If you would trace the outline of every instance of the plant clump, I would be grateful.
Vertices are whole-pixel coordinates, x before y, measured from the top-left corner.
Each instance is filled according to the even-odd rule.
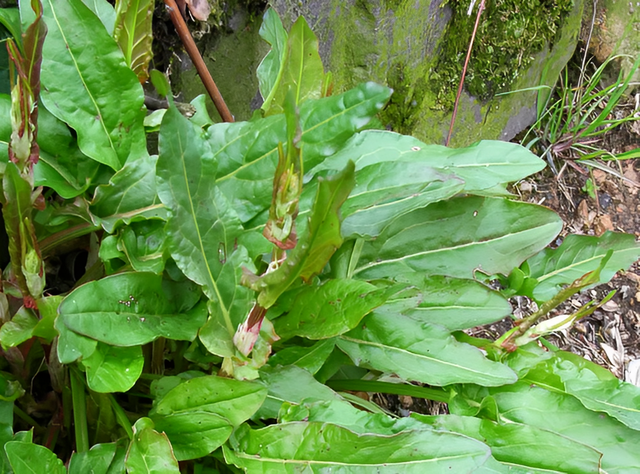
[[[523,2],[519,0],[495,0],[486,2],[486,9],[482,14],[472,51],[465,80],[465,85],[468,92],[481,100],[487,100],[508,87],[518,77],[519,73],[531,63],[533,55],[555,41],[563,21],[573,8],[573,0],[533,0]],[[447,28],[437,61],[430,74],[430,83],[441,107],[450,109],[453,105],[462,70],[476,18],[479,1],[466,0],[461,2],[447,2],[452,11],[452,16]],[[469,14],[471,2],[475,4],[473,11]]]

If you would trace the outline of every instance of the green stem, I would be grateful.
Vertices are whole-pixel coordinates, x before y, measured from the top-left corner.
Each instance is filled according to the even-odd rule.
[[[14,403],[13,410],[14,414],[31,425],[39,429],[40,425],[31,417],[25,412],[16,405]]]
[[[335,390],[344,391],[357,391],[383,393],[398,395],[405,395],[417,398],[422,398],[445,403],[449,402],[450,398],[449,392],[439,388],[432,388],[422,387],[406,384],[399,384],[387,382],[362,380],[352,380],[347,379],[343,380],[330,380],[326,382],[326,385]]]
[[[41,252],[43,257],[50,253],[55,247],[67,241],[72,240],[100,229],[100,226],[93,225],[92,223],[83,223],[65,230],[49,236],[39,242]]]
[[[75,438],[76,442],[76,449],[78,453],[90,451],[86,412],[86,396],[84,383],[78,368],[71,368],[70,373],[70,377],[72,397],[74,425]]]
[[[133,432],[131,423],[122,407],[119,405],[112,394],[109,394],[108,396],[113,409],[116,416],[118,423],[126,432],[129,439],[133,439]]]

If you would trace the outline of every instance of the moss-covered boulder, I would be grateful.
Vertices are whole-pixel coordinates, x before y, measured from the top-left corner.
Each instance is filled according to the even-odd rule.
[[[308,0],[304,2],[273,0],[272,4],[289,27],[300,14],[304,16],[319,38],[321,57],[335,79],[334,92],[344,91],[364,81],[375,81],[394,88],[394,94],[382,117],[383,125],[403,133],[413,134],[427,142],[443,143],[448,131],[458,83],[481,0]],[[464,146],[483,138],[510,139],[536,119],[538,94],[546,91],[531,90],[542,84],[552,85],[575,49],[580,28],[584,0],[491,0],[481,16],[451,141],[452,146]],[[226,101],[237,119],[248,119],[251,114],[251,103],[258,89],[255,70],[268,47],[258,36],[261,15],[246,13],[238,2],[233,11],[228,12],[228,28],[204,37],[199,46]],[[186,68],[175,68],[174,78],[186,101],[205,91],[193,70]],[[189,59],[183,56],[182,66],[189,65]],[[505,94],[524,89],[530,90]]]
[[[303,3],[275,0],[275,7],[288,23],[302,13],[313,28],[323,46],[321,52],[325,62],[334,75],[338,92],[366,79],[385,83],[394,89],[395,93],[383,116],[384,124],[403,133],[410,133],[428,142],[442,143],[447,135],[454,101],[480,1],[408,0],[310,0]],[[506,92],[536,87],[542,84],[552,85],[575,49],[580,28],[583,6],[583,0],[554,0],[550,1],[492,0],[481,16],[451,142],[455,146],[466,145],[482,138],[510,139],[535,120],[537,91],[532,91],[496,96]]]

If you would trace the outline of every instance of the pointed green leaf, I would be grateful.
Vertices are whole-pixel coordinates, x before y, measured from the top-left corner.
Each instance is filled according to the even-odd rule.
[[[52,452],[46,447],[28,442],[18,441],[10,441],[5,444],[4,449],[15,474],[40,474],[44,473],[53,474],[65,474],[66,470],[61,460]]]
[[[311,374],[315,374],[323,365],[335,347],[335,339],[325,339],[317,342],[309,347],[296,345],[281,350],[269,358],[269,363],[272,367],[292,365],[305,369]]]
[[[226,461],[250,472],[294,472],[395,473],[426,473],[472,472],[484,463],[490,454],[488,447],[479,442],[460,435],[430,431],[410,431],[391,436],[368,434],[359,435],[351,431],[333,424],[296,422],[270,426],[259,430],[252,430],[245,424],[232,435],[230,445],[223,446]]]
[[[488,274],[501,273],[507,274],[524,260],[547,245],[561,229],[562,221],[555,213],[543,207],[499,198],[485,198],[468,196],[438,202],[399,217],[386,227],[384,231],[376,240],[365,243],[355,274],[360,278],[366,279],[383,278],[410,271],[438,274],[471,279],[477,270]]]
[[[321,99],[317,101],[307,101],[300,106],[300,121],[303,132],[302,139],[303,156],[305,161],[305,169],[311,169],[326,158],[336,153],[353,134],[366,126],[369,122],[386,104],[393,90],[372,82],[366,82],[342,94]],[[347,159],[342,167],[337,168],[342,170],[346,164]]]
[[[280,367],[273,369],[268,366],[261,368],[260,378],[268,386],[268,395],[255,417],[262,419],[276,419],[284,401],[296,404],[301,403],[304,399],[325,400],[343,400],[340,396],[327,386],[319,382],[308,372],[300,367],[293,366]]]
[[[60,318],[68,328],[75,332],[108,344],[120,346],[134,346],[148,343],[159,337],[180,340],[193,340],[207,318],[206,303],[197,304],[201,294],[197,286],[190,282],[174,282],[167,280],[156,274],[137,272],[118,274],[82,285],[68,295],[59,307]]]
[[[566,473],[573,472],[599,472],[601,454],[594,448],[561,436],[556,433],[524,424],[516,423],[509,423],[501,424],[485,419],[452,415],[430,416],[412,414],[411,417],[427,424],[438,430],[460,433],[483,442],[490,446],[493,457],[499,461],[525,469],[532,468],[552,472]]]
[[[399,216],[437,201],[451,197],[463,189],[464,182],[452,175],[444,175],[420,163],[385,162],[372,165],[362,169],[356,175],[356,186],[342,208],[344,219],[342,226],[343,235],[348,236],[353,235],[375,237],[393,220]]]
[[[264,14],[259,34],[267,43],[271,45],[271,49],[265,56],[258,67],[256,72],[259,83],[260,92],[264,100],[263,106],[261,108],[266,112],[270,107],[282,76],[286,53],[287,41],[288,35],[277,13],[273,8],[269,8]]]
[[[148,77],[148,65],[153,56],[152,49],[152,24],[154,4],[154,0],[121,0],[117,3],[114,36],[124,55],[126,63],[136,74],[140,82],[144,83]]]
[[[19,9],[5,7],[0,10],[0,23],[6,28],[10,35],[18,45],[20,50],[23,50],[22,39],[22,29]]]
[[[89,358],[95,351],[97,347],[97,341],[81,335],[77,334],[66,327],[61,318],[57,318],[54,325],[59,334],[57,345],[57,352],[59,361],[64,364],[69,364],[80,358]]]
[[[217,282],[227,250],[233,248],[235,240],[242,232],[242,226],[234,209],[219,189],[215,186],[216,164],[212,157],[209,144],[201,137],[199,130],[178,112],[174,107],[165,114],[161,128],[159,141],[160,153],[157,166],[157,180],[158,194],[171,213],[167,228],[170,252],[179,267],[190,279],[203,286],[208,297],[223,304]],[[222,312],[229,312],[225,306]]]
[[[382,307],[378,309],[378,313],[390,315],[399,313],[422,322],[440,325],[452,331],[456,330],[465,329],[498,321],[511,313],[511,307],[507,300],[499,293],[476,281],[439,276],[425,277],[421,274],[415,273],[396,276],[396,281],[409,283],[416,286],[387,301]]]
[[[193,378],[182,383],[173,388],[158,400],[151,411],[150,416],[195,412],[199,411],[217,414],[228,420],[232,425],[237,426],[251,417],[261,405],[266,397],[267,391],[263,385],[257,382],[241,381],[211,375]]]
[[[518,181],[545,168],[545,162],[523,147],[513,143],[498,141],[482,141],[468,147],[456,149],[437,145],[427,145],[415,138],[386,131],[368,130],[355,135],[340,151],[317,166],[311,173],[323,170],[340,169],[349,159],[355,162],[357,171],[373,164],[385,162],[420,163],[440,171],[445,174],[452,174],[464,180],[466,192],[470,193],[491,195],[491,190],[502,184]]]
[[[313,339],[327,339],[344,333],[355,327],[365,315],[384,303],[388,298],[400,291],[404,287],[378,288],[366,282],[354,280],[330,280],[321,286],[313,286],[302,290],[291,303],[287,313],[274,321],[276,333],[284,340],[297,336]]]
[[[38,323],[38,319],[32,310],[22,306],[14,316],[11,321],[5,323],[0,330],[0,342],[4,348],[14,347],[31,338],[35,327]]]
[[[147,154],[143,123],[144,113],[143,108],[144,96],[142,88],[135,75],[125,63],[122,53],[115,42],[92,11],[80,0],[57,1],[44,0],[44,16],[49,32],[44,43],[42,69],[42,99],[47,109],[77,131],[79,148],[88,156],[117,170],[129,159],[136,159]]]
[[[620,269],[626,269],[640,258],[640,246],[633,235],[607,232],[600,237],[577,235],[569,235],[557,249],[546,249],[526,261],[523,268],[528,268],[528,277],[536,280],[533,284],[533,293],[528,295],[540,301],[545,301],[550,299],[558,293],[562,286],[571,283],[585,274],[598,268],[603,258],[609,250],[613,250],[612,256],[600,273],[599,283],[608,282]]]
[[[337,346],[349,355],[356,365],[396,374],[405,380],[416,381],[432,385],[442,386],[454,383],[471,383],[486,386],[497,386],[515,382],[517,378],[514,372],[506,366],[489,360],[476,348],[456,341],[444,328],[419,322],[413,319],[399,315],[384,316],[375,312],[364,318],[356,329],[337,338]]]
[[[226,260],[220,272],[218,279],[218,288],[222,304],[211,300],[208,305],[210,316],[206,323],[199,331],[199,338],[208,351],[221,357],[232,357],[236,355],[236,350],[233,337],[239,325],[245,321],[255,301],[255,295],[250,289],[239,285],[242,273],[242,268],[254,268],[245,248],[239,246]]]
[[[286,143],[286,130],[283,114],[246,122],[215,124],[207,130],[214,158],[218,164],[216,182],[236,210],[242,222],[247,222],[266,209],[271,201],[273,178],[278,159],[277,147],[279,142]],[[392,90],[373,83],[366,83],[342,94],[322,99],[305,101],[300,107],[301,145],[305,169],[316,164],[334,153],[357,131],[364,126],[384,106]]]
[[[34,167],[34,185],[39,186],[46,186],[52,188],[64,198],[69,199],[77,196],[86,191],[92,180],[97,174],[100,167],[99,163],[86,157],[79,149],[75,140],[66,124],[55,117],[42,105],[38,112],[38,134],[37,141],[40,147],[40,158]],[[8,127],[0,127],[0,144],[7,147],[11,136],[11,128],[9,120],[3,123]],[[9,117],[11,100],[8,95],[0,95],[0,115]],[[6,148],[0,155],[0,161],[6,162],[8,157]]]
[[[120,243],[123,250],[132,266],[133,270],[140,272],[151,272],[159,274],[163,271],[165,263],[166,239],[165,226],[165,222],[157,219],[138,222],[134,222],[122,229]]]
[[[549,386],[574,396],[587,408],[593,411],[604,412],[633,429],[640,431],[640,388],[630,383],[624,382],[604,368],[577,355],[563,351],[555,351],[553,356],[530,370],[526,376],[526,380],[541,386]]]
[[[170,442],[175,456],[178,461],[196,459],[206,456],[218,448],[227,441],[234,428],[228,420],[216,414],[203,411],[194,411],[187,413],[178,413],[167,415],[157,415],[151,416],[154,421],[157,430],[167,436]]]
[[[179,474],[180,470],[172,449],[171,445],[166,435],[157,432],[154,428],[153,422],[147,418],[141,418],[134,424],[134,436],[130,444],[126,457],[125,464],[128,474]]]
[[[286,52],[280,80],[276,85],[271,104],[265,101],[263,107],[267,115],[282,113],[286,96],[289,90],[293,92],[294,103],[299,105],[309,99],[317,99],[321,97],[324,78],[324,68],[318,50],[318,42],[317,38],[306,22],[303,16],[299,16],[293,25],[287,39]]]
[[[156,164],[159,157],[146,155],[140,159],[128,163],[112,177],[108,185],[99,186],[95,191],[95,195],[90,207],[95,223],[102,226],[107,232],[112,233],[120,223],[128,224],[137,220],[153,218],[166,218],[166,209],[157,196],[156,187]]]
[[[141,346],[127,347],[119,347],[111,346],[98,342],[96,349],[91,356],[83,359],[81,364],[85,367],[87,383],[90,389],[99,393],[126,392],[134,385],[142,372],[144,361]]]
[[[88,451],[80,453],[78,452],[73,453],[69,465],[69,474],[84,474],[88,473],[97,474],[106,474],[116,454],[117,446],[115,443],[110,443],[106,444],[98,444],[94,446]]]
[[[629,428],[608,415],[588,410],[572,395],[548,391],[528,382],[519,382],[504,390],[494,390],[491,398],[496,405],[502,422],[517,422],[557,433],[559,435],[591,447],[603,454],[601,467],[605,472],[630,473],[634,472],[640,464],[640,438],[637,431]]]
[[[306,281],[322,270],[335,251],[342,243],[342,238],[340,234],[340,222],[339,209],[349,194],[354,184],[353,165],[349,164],[342,172],[319,182],[316,196],[311,213],[307,230],[299,239],[297,246],[292,250],[285,263],[276,270],[259,277],[247,278],[246,283],[253,289],[260,292],[258,296],[258,303],[265,308],[271,307],[277,299],[299,276]]]
[[[114,29],[116,14],[114,7],[108,1],[100,0],[82,0],[85,5],[98,17],[103,24],[106,30],[110,34],[112,34]]]
[[[173,388],[158,400],[149,414],[154,421],[158,430],[166,433],[173,446],[178,460],[195,459],[207,455],[219,447],[228,439],[234,427],[251,417],[264,401],[267,391],[263,384],[227,379],[215,376],[206,376],[191,379]]]

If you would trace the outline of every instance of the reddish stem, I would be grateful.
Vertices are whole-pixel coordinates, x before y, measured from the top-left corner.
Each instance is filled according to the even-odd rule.
[[[200,77],[223,121],[228,122],[235,122],[211,75],[208,70],[200,53],[176,4],[175,0],[164,0],[175,28]]]
[[[485,0],[482,0],[478,8],[476,20],[469,45],[460,80],[453,111],[448,134],[445,145],[449,146],[450,141],[456,117],[460,98],[464,84],[464,81],[474,42],[481,15],[485,8]]]

